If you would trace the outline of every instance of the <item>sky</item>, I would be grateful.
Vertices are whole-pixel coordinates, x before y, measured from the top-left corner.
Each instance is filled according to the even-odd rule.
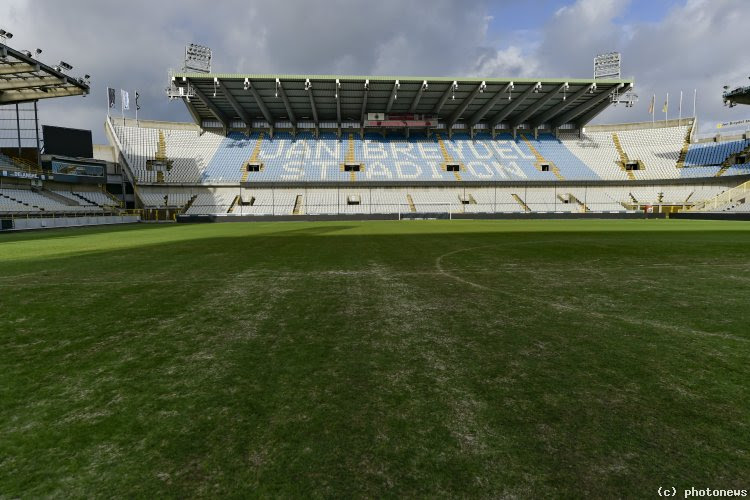
[[[139,118],[188,122],[190,118],[183,103],[166,99],[167,69],[180,69],[185,44],[193,42],[212,47],[214,72],[482,77],[590,78],[595,54],[617,51],[622,53],[623,77],[634,77],[639,101],[633,108],[610,107],[594,123],[614,123],[651,120],[648,108],[652,96],[656,94],[656,119],[665,119],[660,110],[668,92],[670,97],[669,118],[677,118],[680,91],[684,92],[682,116],[693,115],[693,93],[697,90],[697,112],[701,134],[715,134],[717,123],[750,118],[750,109],[724,107],[721,98],[722,87],[744,85],[750,73],[750,31],[745,27],[750,11],[749,0],[537,0],[533,2],[496,0],[261,0],[180,0],[128,0],[2,0],[0,27],[15,34],[9,45],[25,50],[43,49],[40,60],[52,65],[63,59],[73,65],[72,76],[91,75],[91,95],[84,97],[69,97],[40,103],[41,123],[91,129],[96,143],[104,143],[107,86],[141,93]]]

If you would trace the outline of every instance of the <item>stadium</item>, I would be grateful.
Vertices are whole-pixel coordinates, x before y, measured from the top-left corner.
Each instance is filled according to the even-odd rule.
[[[37,105],[89,95],[91,76],[76,77],[70,64],[45,65],[39,55],[13,46],[13,34],[2,29],[0,49],[0,114],[0,159],[0,329],[3,340],[0,386],[0,497],[74,496],[445,497],[643,497],[698,488],[746,496],[750,474],[749,323],[750,133],[702,134],[696,114],[674,118],[655,119],[656,96],[649,102],[651,120],[603,124],[602,114],[639,105],[637,79],[622,77],[619,52],[595,56],[593,78],[413,76],[223,73],[213,71],[211,48],[189,43],[180,70],[170,71],[164,99],[187,110],[189,122],[127,117],[125,109],[140,109],[139,95],[107,87],[107,108],[100,117],[106,143],[95,144],[90,130],[40,123]],[[729,108],[750,103],[750,87],[725,88],[721,97]]]

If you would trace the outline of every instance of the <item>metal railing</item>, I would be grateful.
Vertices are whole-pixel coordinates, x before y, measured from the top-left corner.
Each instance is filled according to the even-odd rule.
[[[696,203],[690,210],[691,212],[704,211],[715,211],[732,203],[746,199],[750,193],[750,180],[740,185],[730,189],[711,199]]]

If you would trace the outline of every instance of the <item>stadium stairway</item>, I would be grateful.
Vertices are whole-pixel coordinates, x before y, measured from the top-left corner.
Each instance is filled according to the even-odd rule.
[[[568,193],[567,196],[568,203],[572,202],[578,205],[582,212],[588,212],[590,211],[584,202],[580,201],[576,196],[571,193]],[[565,196],[561,194],[556,197],[563,203],[567,202],[566,201]]]
[[[564,180],[564,178],[555,164],[555,163],[544,158],[544,157],[533,145],[529,139],[525,134],[521,134],[521,138],[526,144],[529,149],[534,156],[536,160],[534,164],[535,168],[542,173],[542,165],[544,164],[549,165],[549,168],[558,180]]]
[[[350,133],[348,136],[348,141],[347,152],[345,156],[345,163],[341,165],[341,172],[345,171],[346,164],[352,164],[356,163],[355,146],[355,141],[354,134]],[[356,171],[349,171],[350,182],[356,182]]]
[[[521,198],[518,194],[512,193],[512,196],[519,205],[523,208],[524,212],[531,212],[531,210],[528,206]]]
[[[687,158],[688,150],[689,152],[690,140],[692,131],[692,127],[690,127],[687,132],[683,144],[678,160],[676,164],[676,168],[684,168],[685,163]]]
[[[436,136],[440,150],[444,160],[443,170],[447,170],[447,164],[452,164],[457,163],[447,150],[444,142],[440,134],[436,132]],[[461,181],[460,170],[463,170],[463,164],[459,164],[459,171],[454,171],[454,176],[457,181]]]
[[[411,194],[407,194],[406,196],[409,207],[411,212],[416,212],[416,207],[412,197]]]
[[[612,139],[620,159],[620,166],[623,171],[625,171],[630,181],[636,179],[633,171],[627,169],[626,166],[630,160],[627,155],[622,146],[618,136],[616,133],[612,133]]]
[[[249,159],[243,165],[243,170],[241,178],[241,182],[246,182],[249,175],[249,171],[246,164],[253,163],[257,163],[258,159],[261,149],[264,136],[264,132],[260,132],[258,137],[253,151]]]
[[[192,205],[197,198],[199,196],[196,194],[194,195],[192,195],[190,199],[188,201],[183,208],[182,213],[186,213],[188,210]]]
[[[297,195],[295,199],[295,202],[292,214],[295,215],[300,215],[302,206],[303,196],[301,195]]]
[[[233,211],[236,206],[240,201],[240,196],[238,195],[236,195],[232,201],[227,211],[227,213],[233,213]]]

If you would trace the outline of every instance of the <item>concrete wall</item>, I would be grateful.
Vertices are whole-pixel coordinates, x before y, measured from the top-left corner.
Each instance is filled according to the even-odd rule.
[[[18,218],[13,220],[13,229],[18,230],[24,230],[50,228],[72,227],[117,224],[132,223],[140,222],[140,216],[92,216],[90,217],[70,217],[48,218]]]

